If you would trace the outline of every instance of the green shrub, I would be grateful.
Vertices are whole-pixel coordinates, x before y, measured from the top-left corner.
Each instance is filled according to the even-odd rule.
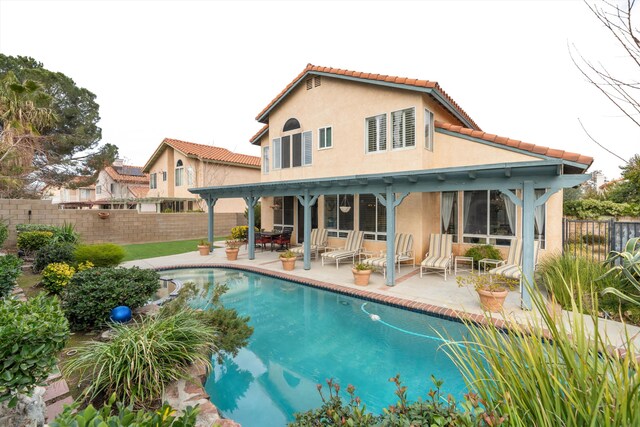
[[[120,246],[110,243],[105,243],[103,244],[81,245],[77,247],[74,253],[74,257],[77,262],[91,261],[96,267],[108,267],[117,266],[124,259],[125,253],[124,249]]]
[[[597,245],[601,244],[605,244],[608,242],[609,238],[606,234],[599,234],[587,233],[581,236],[581,238],[582,242],[586,244],[593,244]]]
[[[466,251],[465,256],[473,258],[475,263],[485,258],[498,260],[502,260],[502,255],[500,251],[492,245],[476,245],[470,248]]]
[[[34,273],[39,273],[43,271],[46,266],[52,263],[66,263],[71,264],[74,260],[74,255],[75,245],[71,243],[65,243],[51,242],[37,251],[34,257],[32,269]]]
[[[64,411],[59,415],[48,426],[53,427],[105,426],[148,427],[192,427],[196,426],[197,407],[188,406],[180,416],[176,416],[175,411],[171,406],[165,403],[160,409],[148,411],[144,410],[134,410],[132,406],[126,406],[118,401],[114,409],[115,397],[114,394],[106,404],[100,410],[96,410],[91,404],[79,411],[77,402],[65,407]]]
[[[3,256],[0,256],[0,300],[10,294],[17,282],[16,281],[22,272],[21,268],[22,264],[22,260],[13,255],[7,255]]]
[[[58,243],[66,243],[77,244],[79,240],[79,234],[75,230],[75,225],[65,222],[63,226],[55,227],[54,233],[52,241]]]
[[[494,412],[485,410],[480,405],[476,394],[470,393],[464,397],[464,401],[458,402],[450,395],[445,398],[440,391],[443,382],[431,377],[435,387],[428,392],[427,398],[410,403],[407,398],[407,388],[403,386],[398,375],[388,380],[396,385],[396,395],[399,399],[396,404],[383,409],[383,414],[374,415],[367,411],[365,406],[355,394],[355,387],[350,384],[347,388],[348,402],[344,402],[340,396],[340,385],[331,379],[327,380],[329,394],[327,398],[322,392],[322,385],[318,384],[317,388],[319,392],[323,403],[321,407],[304,412],[295,414],[295,421],[289,424],[289,427],[327,426],[357,426],[361,427],[376,426],[446,426],[455,427],[496,426],[501,424],[500,417],[496,416]]]
[[[110,311],[117,306],[123,305],[134,309],[147,303],[159,288],[159,276],[155,271],[140,269],[136,267],[130,269],[101,267],[78,272],[73,277],[62,293],[63,308],[71,324],[73,329],[88,329],[96,326],[100,326],[109,319]]]
[[[114,338],[107,342],[93,341],[76,349],[78,353],[65,365],[65,372],[88,379],[90,384],[85,392],[90,399],[115,393],[117,400],[138,406],[146,406],[161,398],[165,385],[172,381],[189,377],[188,370],[191,365],[209,365],[211,350],[216,332],[200,321],[189,312],[180,312],[170,316],[145,317],[142,321],[127,325],[113,324]]]
[[[17,238],[17,247],[22,250],[29,254],[34,252],[45,246],[51,242],[53,236],[53,232],[47,231],[27,231],[19,234]]]
[[[625,243],[625,248],[622,252],[612,251],[603,265],[608,269],[602,279],[613,279],[618,286],[611,286],[604,289],[604,293],[610,295],[614,295],[623,301],[631,304],[636,307],[640,308],[640,238],[632,238]]]
[[[633,337],[614,334],[623,340],[622,347],[608,341],[602,323],[595,314],[583,316],[582,300],[578,298],[571,301],[572,310],[568,320],[547,310],[545,296],[537,289],[529,289],[536,316],[527,317],[526,324],[521,328],[510,328],[508,335],[491,321],[479,327],[470,327],[465,333],[465,342],[447,345],[447,351],[463,374],[467,386],[477,390],[486,407],[493,408],[505,418],[509,426],[640,426],[640,402],[638,398],[640,362],[634,350],[621,353],[611,349],[634,349]],[[583,294],[582,283],[576,282],[578,296]],[[597,296],[592,303],[594,312],[598,310]]]
[[[75,269],[71,266],[65,263],[51,263],[42,271],[42,286],[49,292],[56,295],[60,294],[70,281],[75,273]]]
[[[8,226],[6,222],[2,219],[0,217],[0,249],[8,237]]]
[[[231,229],[231,235],[232,239],[238,240],[238,239],[242,240],[246,240],[248,237],[248,226],[236,226]],[[255,232],[260,232],[259,228],[255,228]]]
[[[584,199],[566,201],[563,206],[564,215],[574,217],[578,219],[596,219],[605,216],[619,217],[622,216],[636,216],[640,215],[640,205],[627,203],[618,203],[608,200]]]
[[[38,224],[16,224],[16,230],[19,234],[23,232],[42,231],[48,231],[54,233],[58,227],[52,225]]]
[[[30,393],[34,386],[42,384],[56,364],[58,352],[63,349],[69,334],[68,323],[62,311],[58,300],[41,294],[25,302],[21,302],[15,299],[5,299],[0,302],[0,359],[2,367],[0,377],[0,401],[11,399],[15,404],[16,394]]]

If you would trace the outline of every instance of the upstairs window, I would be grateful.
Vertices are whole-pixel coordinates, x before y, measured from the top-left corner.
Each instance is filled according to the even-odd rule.
[[[298,167],[312,164],[312,151],[313,147],[312,140],[312,131],[302,132],[277,138],[272,141],[273,151],[273,169],[284,169],[292,167]]]
[[[269,172],[269,148],[271,147],[266,146],[262,148],[263,153],[262,154],[262,170],[263,174],[268,174]]]
[[[332,127],[325,127],[319,129],[319,149],[331,148],[332,146]]]
[[[162,174],[162,178],[163,182],[166,182],[167,180],[167,171],[163,171]]]
[[[366,133],[367,153],[371,153],[375,152],[384,151],[387,149],[387,121],[386,114],[376,115],[365,119]]]
[[[391,112],[392,122],[392,143],[393,149],[405,148],[410,147],[415,147],[415,108],[409,108],[402,110]]]
[[[293,130],[298,129],[301,127],[299,122],[298,120],[294,118],[289,118],[285,123],[283,127],[283,132],[287,132]]]
[[[96,185],[96,194],[101,194],[102,192],[102,186],[100,185]]]
[[[433,151],[434,141],[433,142],[434,137],[433,132],[434,134],[434,115],[430,110],[424,109],[424,126],[425,148],[430,151]]]
[[[154,173],[150,174],[150,189],[156,189],[157,187],[157,173]]]
[[[195,172],[193,168],[192,167],[188,167],[187,170],[187,184],[191,186],[192,185],[194,185],[195,179]]]
[[[175,173],[175,186],[182,186],[183,184],[183,176],[184,168],[182,160],[178,160],[176,164]]]

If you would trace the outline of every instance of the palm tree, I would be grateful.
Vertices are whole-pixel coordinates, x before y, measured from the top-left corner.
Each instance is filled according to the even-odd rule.
[[[26,80],[21,83],[11,71],[0,79],[0,196],[6,196],[10,194],[12,189],[23,188],[22,179],[33,171],[33,162],[35,157],[42,154],[43,133],[56,122],[57,118],[50,107],[51,103],[51,97],[45,93],[37,82],[30,80]]]

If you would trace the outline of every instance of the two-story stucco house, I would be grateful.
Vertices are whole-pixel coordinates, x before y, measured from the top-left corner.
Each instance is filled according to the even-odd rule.
[[[149,177],[149,189],[146,197],[170,200],[178,200],[178,210],[207,210],[207,205],[198,197],[189,192],[188,188],[196,186],[214,186],[260,182],[260,157],[234,153],[224,148],[165,138],[157,148],[142,169]],[[215,212],[222,213],[243,213],[247,206],[241,198],[223,200],[215,206]]]
[[[562,188],[574,186],[589,178],[584,172],[594,161],[591,157],[532,144],[486,132],[435,82],[309,65],[255,117],[264,126],[249,142],[261,148],[262,172],[260,186],[227,186],[220,188],[196,188],[191,190],[211,203],[218,203],[224,198],[246,195],[248,203],[254,203],[256,197],[262,197],[262,227],[294,226],[293,241],[301,242],[311,228],[326,228],[329,233],[329,246],[341,247],[349,230],[365,231],[365,249],[372,251],[386,249],[389,263],[393,262],[393,236],[399,232],[413,235],[415,261],[420,262],[428,248],[430,233],[453,234],[455,254],[461,254],[472,244],[491,243],[505,250],[513,239],[523,239],[523,272],[527,278],[533,277],[534,239],[539,240],[542,248],[540,255],[561,250]],[[387,284],[394,284],[394,274],[389,270]],[[305,270],[311,267],[305,250]]]
[[[112,165],[106,167],[99,172],[95,187],[95,199],[99,205],[109,206],[109,204],[115,204],[127,206],[131,208],[139,208],[137,200],[145,197],[148,190],[149,179],[148,175],[142,172],[142,168],[138,166],[125,165],[122,159],[116,159]]]

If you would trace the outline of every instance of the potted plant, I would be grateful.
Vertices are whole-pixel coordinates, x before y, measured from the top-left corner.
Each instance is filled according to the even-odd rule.
[[[204,240],[200,240],[199,244],[198,245],[198,249],[201,256],[208,256],[211,250],[211,244],[208,242]]]
[[[226,246],[225,253],[226,251],[227,260],[233,261],[237,260],[239,250],[240,246],[244,243],[242,240],[234,239],[230,239],[226,241]]]
[[[505,277],[501,275],[483,274],[473,273],[466,276],[457,276],[456,280],[459,286],[473,285],[480,298],[481,309],[492,312],[500,312],[502,308],[509,291],[514,290],[519,284],[518,280]]]
[[[373,270],[373,266],[367,264],[361,263],[357,263],[352,269],[354,280],[354,284],[362,286],[367,286],[369,283],[370,276]]]
[[[296,253],[293,252],[289,250],[286,251],[279,255],[279,257],[282,262],[283,269],[289,271],[294,270],[297,257]]]

